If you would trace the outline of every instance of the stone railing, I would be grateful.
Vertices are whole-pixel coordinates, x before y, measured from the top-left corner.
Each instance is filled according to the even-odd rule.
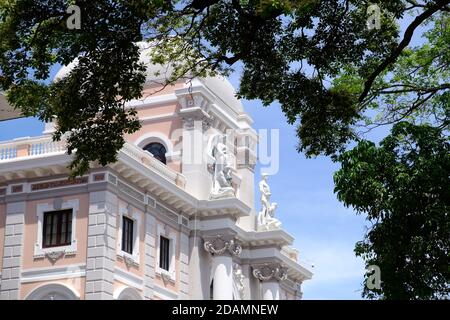
[[[130,143],[126,143],[122,149],[123,152],[134,159],[153,169],[156,172],[168,180],[183,188],[184,188],[186,181],[185,176],[178,172],[171,169],[161,162],[153,157],[153,155],[149,153]]]
[[[30,158],[37,158],[57,154],[64,154],[66,151],[65,141],[53,141],[51,136],[40,136],[42,137],[31,138],[29,137],[17,139],[10,141],[0,142],[0,163],[24,157]],[[184,188],[186,181],[184,176],[165,165],[156,159],[149,153],[144,151],[130,143],[125,143],[125,144],[121,151],[132,158],[150,168],[161,176],[173,183],[183,188]]]
[[[42,137],[30,138],[22,138],[9,141],[2,143],[0,141],[0,161],[9,160],[22,157],[37,156],[52,154],[57,153],[65,153],[65,142],[61,141],[52,141],[51,137],[47,136],[40,136]]]

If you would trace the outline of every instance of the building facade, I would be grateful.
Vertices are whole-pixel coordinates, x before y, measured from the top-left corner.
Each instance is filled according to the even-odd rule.
[[[234,95],[234,89],[227,80],[219,77],[178,82],[162,89],[155,74],[159,67],[148,63],[148,51],[142,48],[142,61],[148,64],[148,76],[142,99],[128,102],[128,106],[136,109],[143,126],[139,131],[126,137],[126,143],[119,153],[117,162],[104,167],[93,164],[88,174],[69,181],[67,166],[71,158],[66,152],[64,141],[52,142],[53,123],[48,123],[42,136],[0,142],[0,299],[298,299],[302,297],[301,284],[312,277],[312,272],[298,263],[298,251],[291,247],[294,238],[285,231],[274,214],[276,204],[270,202],[270,193],[266,179],[260,183],[261,195],[255,193],[254,173],[258,138],[251,119]],[[70,71],[70,65],[61,69],[55,79],[61,78]]]

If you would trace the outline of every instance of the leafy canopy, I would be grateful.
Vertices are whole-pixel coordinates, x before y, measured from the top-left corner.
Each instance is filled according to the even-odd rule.
[[[437,13],[448,12],[448,0],[421,1],[389,0],[373,1],[381,7],[381,29],[367,29],[369,1],[304,0],[300,1],[278,0],[178,0],[174,1],[152,0],[99,0],[1,0],[0,7],[0,88],[7,91],[9,102],[29,116],[37,116],[43,120],[57,119],[56,140],[66,133],[70,153],[78,149],[71,167],[76,175],[86,171],[90,162],[97,161],[103,165],[116,160],[116,153],[124,145],[123,134],[138,131],[139,125],[135,111],[124,108],[124,102],[139,98],[145,79],[143,66],[139,64],[137,41],[148,41],[154,48],[153,58],[156,63],[172,63],[174,71],[167,84],[182,78],[229,72],[235,63],[240,62],[244,66],[238,95],[250,99],[260,99],[265,106],[278,100],[290,123],[297,123],[300,142],[298,148],[309,156],[321,154],[332,155],[343,150],[349,141],[358,137],[355,126],[364,120],[364,114],[380,87],[373,88],[385,71],[390,70],[409,42],[403,38],[400,42],[397,20],[414,11],[417,16],[410,26],[410,33]],[[65,65],[77,58],[79,62],[66,78],[56,83],[47,83],[51,68],[55,64]],[[70,15],[65,11],[73,3],[81,8],[81,30],[69,30],[65,24]],[[348,85],[344,78],[350,74],[357,78],[359,85]]]
[[[378,265],[381,271],[381,290],[364,288],[364,295],[371,298],[378,297],[393,299],[429,299],[446,297],[450,292],[449,284],[450,280],[450,215],[450,186],[449,182],[450,170],[450,140],[437,128],[427,125],[415,125],[408,122],[400,122],[395,124],[390,135],[383,140],[378,148],[373,142],[363,140],[355,148],[340,155],[341,169],[335,173],[335,191],[340,199],[346,206],[352,206],[359,214],[366,214],[372,225],[364,239],[356,245],[355,252],[365,260],[367,265]]]

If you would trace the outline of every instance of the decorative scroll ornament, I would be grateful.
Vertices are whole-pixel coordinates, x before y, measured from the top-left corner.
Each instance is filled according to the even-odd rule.
[[[64,250],[60,250],[58,251],[54,251],[46,252],[45,255],[52,263],[53,264],[59,259],[63,257],[66,253]]]
[[[274,280],[283,281],[287,279],[287,269],[284,267],[278,264],[264,264],[266,265],[258,266],[253,268],[253,273],[254,277],[255,277],[261,281],[265,281]]]
[[[124,261],[128,269],[129,268],[132,266],[138,265],[137,264],[134,259],[126,255],[124,255],[123,258]]]
[[[224,239],[222,235],[217,235],[216,237],[206,240],[205,239],[204,246],[205,250],[215,255],[221,255],[225,253],[226,252],[228,252],[236,256],[237,256],[241,255],[242,249],[241,245],[237,243],[232,239],[228,240]]]

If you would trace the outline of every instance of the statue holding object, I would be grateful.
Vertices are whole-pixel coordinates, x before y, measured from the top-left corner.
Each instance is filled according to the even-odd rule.
[[[275,216],[275,211],[277,207],[277,203],[273,202],[272,204],[270,201],[270,197],[271,195],[270,188],[267,182],[267,174],[262,174],[262,179],[259,184],[259,189],[261,193],[261,198],[262,210],[258,213],[257,222],[257,231],[263,231],[272,230],[281,228],[281,223]]]

